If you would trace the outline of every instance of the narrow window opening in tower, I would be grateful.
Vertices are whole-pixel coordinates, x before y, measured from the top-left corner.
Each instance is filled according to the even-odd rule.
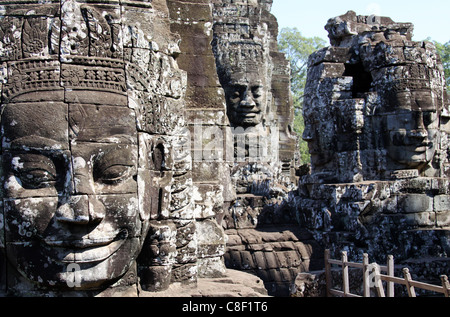
[[[372,86],[373,79],[371,74],[365,70],[361,62],[356,64],[345,64],[345,69],[344,76],[353,77],[353,85],[352,90],[353,98],[363,98],[365,93],[369,92]]]
[[[154,167],[156,171],[158,171],[162,172],[164,167],[165,167],[164,152],[164,146],[163,144],[159,144],[154,148],[152,158],[153,156]]]

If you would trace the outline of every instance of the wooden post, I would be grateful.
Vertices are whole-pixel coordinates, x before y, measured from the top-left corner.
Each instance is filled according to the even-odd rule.
[[[382,298],[386,297],[385,294],[382,282],[380,276],[381,272],[380,271],[380,267],[376,264],[375,263],[373,270],[375,277],[374,276],[375,282],[375,287],[377,291],[378,297]]]
[[[329,263],[330,257],[330,250],[326,248],[324,256],[325,258],[325,268],[326,286],[326,295],[327,297],[331,297],[331,291],[330,293],[331,287],[331,264]]]
[[[404,277],[406,282],[406,286],[408,293],[409,297],[416,297],[416,295],[414,287],[410,283],[412,280],[410,273],[408,268],[404,268],[403,271]]]
[[[450,285],[448,277],[446,275],[442,275],[441,278],[442,283],[444,291],[445,298],[446,297],[450,297]]]
[[[350,293],[349,286],[349,272],[347,263],[348,261],[347,253],[346,251],[342,251],[342,269],[343,287],[344,297],[346,297],[346,295]]]
[[[370,273],[368,269],[369,263],[369,258],[368,254],[364,253],[363,256],[363,292],[364,292],[363,296],[366,297],[370,297],[370,285],[369,281]]]
[[[391,277],[394,277],[394,258],[391,254],[390,256],[389,254],[387,264],[387,268],[388,270],[387,275]],[[394,282],[388,281],[387,284],[387,297],[394,297]]]

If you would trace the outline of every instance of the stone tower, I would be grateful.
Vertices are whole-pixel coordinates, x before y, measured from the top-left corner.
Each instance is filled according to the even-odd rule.
[[[347,14],[329,20],[327,24],[331,46],[310,55],[304,110],[306,128],[303,138],[308,141],[312,159],[311,174],[302,178],[297,199],[298,215],[303,227],[309,228],[323,245],[337,251],[347,249],[354,260],[366,252],[382,264],[389,253],[395,256],[397,263],[411,259],[439,258],[443,267],[450,249],[448,241],[450,222],[448,167],[448,106],[446,87],[442,64],[433,43],[412,41],[413,24],[397,23],[386,17],[358,16],[350,10]]]

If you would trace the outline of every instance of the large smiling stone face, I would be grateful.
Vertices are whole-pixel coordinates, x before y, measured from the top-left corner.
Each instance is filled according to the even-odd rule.
[[[70,104],[47,102],[31,102],[6,105],[2,119],[4,159],[4,183],[5,245],[8,259],[27,279],[47,287],[92,289],[115,280],[124,274],[136,258],[142,246],[144,227],[143,220],[148,219],[139,208],[139,201],[146,198],[138,196],[138,144],[134,111],[124,106],[98,105],[98,98],[94,104]]]

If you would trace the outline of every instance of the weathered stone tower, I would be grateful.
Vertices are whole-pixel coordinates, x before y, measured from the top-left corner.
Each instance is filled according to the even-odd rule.
[[[289,192],[296,187],[295,169],[296,165],[297,136],[292,132],[293,110],[290,89],[290,70],[289,63],[285,56],[278,51],[277,39],[278,33],[278,24],[274,16],[270,13],[272,1],[248,1],[239,2],[213,1],[213,40],[212,45],[217,67],[218,76],[225,93],[227,113],[233,135],[231,180],[237,196],[230,210],[225,214],[223,225],[229,238],[225,260],[228,267],[255,273],[263,280],[270,295],[289,295],[288,289],[298,272],[308,270],[315,265],[315,259],[312,255],[316,245],[307,231],[299,228],[294,212],[288,208]]]
[[[351,10],[345,15],[329,20],[327,24],[331,46],[314,53],[310,58],[304,109],[306,128],[303,138],[308,141],[312,159],[311,173],[301,179],[297,204],[301,227],[308,228],[322,245],[338,252],[346,248],[353,259],[358,259],[365,251],[381,264],[388,254],[393,254],[397,262],[435,258],[436,268],[433,274],[439,277],[439,270],[445,270],[448,254],[450,250],[449,239],[450,217],[448,167],[448,103],[445,80],[441,60],[432,43],[411,41],[413,26],[409,23],[397,23],[386,17],[358,16]]]

